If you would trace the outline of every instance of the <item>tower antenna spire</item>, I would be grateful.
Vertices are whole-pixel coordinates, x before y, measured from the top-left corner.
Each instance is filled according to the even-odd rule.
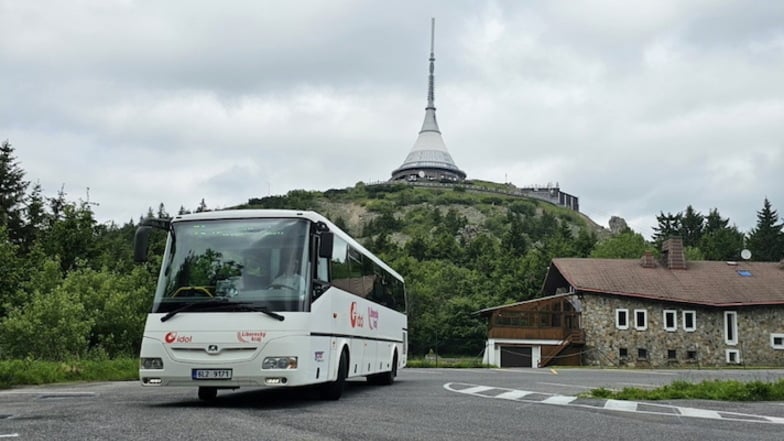
[[[434,41],[435,23],[435,19],[433,16],[431,19],[431,42],[429,63],[429,71],[428,104],[427,108],[435,109],[434,102],[434,64],[435,60],[434,51]]]
[[[392,171],[392,180],[411,182],[419,180],[447,182],[459,182],[465,180],[467,174],[457,167],[447,149],[436,119],[436,109],[434,103],[434,65],[435,59],[434,50],[435,20],[434,16],[431,20],[431,40],[429,61],[428,96],[424,120],[418,136],[411,150],[401,166]]]

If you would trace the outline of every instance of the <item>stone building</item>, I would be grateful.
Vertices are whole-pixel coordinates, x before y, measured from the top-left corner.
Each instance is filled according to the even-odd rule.
[[[542,367],[552,365],[628,366],[637,367],[748,365],[784,367],[784,262],[747,262],[685,261],[681,239],[670,239],[664,243],[661,261],[646,253],[640,260],[559,258],[552,261],[544,283],[542,298],[483,310],[479,313],[490,320],[484,361],[501,366]]]

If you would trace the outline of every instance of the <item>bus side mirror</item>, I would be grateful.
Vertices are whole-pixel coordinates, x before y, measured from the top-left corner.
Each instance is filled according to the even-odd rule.
[[[325,232],[320,235],[320,240],[318,254],[320,258],[326,258],[331,259],[333,251],[334,233],[330,232]]]
[[[149,237],[152,231],[152,227],[148,226],[141,226],[137,228],[134,237],[134,261],[138,263],[147,262],[147,253],[149,241]]]

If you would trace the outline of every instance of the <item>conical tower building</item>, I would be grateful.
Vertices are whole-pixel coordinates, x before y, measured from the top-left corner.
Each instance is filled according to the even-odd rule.
[[[434,103],[434,28],[435,18],[431,22],[431,45],[429,71],[428,100],[424,121],[413,147],[401,166],[393,171],[391,181],[399,180],[414,181],[418,180],[441,181],[463,181],[466,177],[466,173],[457,167],[447,149],[438,126],[436,118],[436,109]]]

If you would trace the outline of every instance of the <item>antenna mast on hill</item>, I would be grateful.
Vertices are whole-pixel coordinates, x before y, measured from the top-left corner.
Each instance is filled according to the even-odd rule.
[[[90,188],[88,187],[86,187],[86,199],[85,204],[89,206],[98,206],[101,204],[97,202],[91,202],[90,200],[90,196],[89,191],[90,193]]]
[[[427,108],[434,108],[434,64],[435,60],[434,53],[434,36],[435,20],[434,16],[431,20],[431,42],[429,63],[429,76],[428,99],[428,104]]]

